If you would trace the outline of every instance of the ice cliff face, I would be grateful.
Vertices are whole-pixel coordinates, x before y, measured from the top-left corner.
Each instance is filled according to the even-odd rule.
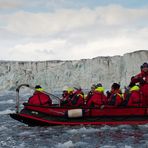
[[[104,85],[105,88],[109,88],[113,82],[120,82],[122,87],[130,82],[130,77],[140,72],[140,66],[144,61],[148,62],[148,50],[143,51],[139,51],[131,53],[128,53],[123,56],[105,57],[98,57],[91,59],[84,59],[76,61],[55,61],[33,62],[22,62],[0,61],[0,90],[9,89],[15,89],[19,84],[26,83],[35,86],[37,83],[44,87],[47,91],[60,90],[66,85],[72,85],[75,83],[79,83],[82,88],[89,89],[92,84],[100,82]]]

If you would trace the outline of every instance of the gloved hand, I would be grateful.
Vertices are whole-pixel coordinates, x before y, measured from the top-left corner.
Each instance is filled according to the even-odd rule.
[[[108,99],[111,95],[111,92],[110,91],[106,91],[107,97]]]
[[[142,78],[141,77],[140,82],[141,85],[146,83],[144,79]]]

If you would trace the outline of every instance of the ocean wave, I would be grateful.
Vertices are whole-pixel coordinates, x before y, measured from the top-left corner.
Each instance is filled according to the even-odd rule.
[[[0,101],[0,104],[14,104],[16,102],[14,100],[10,99],[11,100],[6,100]]]
[[[88,127],[90,128],[83,127],[82,128],[76,129],[72,129],[67,131],[67,133],[73,133],[71,134],[82,133],[80,134],[85,133],[92,133],[100,131],[100,129],[94,128]]]
[[[5,126],[3,125],[1,126],[0,127],[0,131],[5,131],[3,130],[9,129]]]
[[[10,114],[11,113],[15,113],[15,111],[14,110],[6,109],[7,110],[0,111],[0,115]]]
[[[78,147],[83,147],[81,146],[86,147],[87,145],[87,143],[85,142],[78,142],[74,143],[70,140],[68,141],[63,143],[59,143],[54,147],[59,148],[65,148]]]
[[[120,127],[121,126],[111,126],[105,125],[103,126],[99,126],[99,128],[97,127],[98,128],[94,127],[82,127],[78,129],[71,129],[66,132],[69,133],[73,133],[71,134],[82,133],[80,134],[85,133],[92,133],[102,131],[106,131],[110,130],[115,131],[121,128],[121,130],[123,126],[124,129],[128,129],[132,127],[129,125],[124,125]]]

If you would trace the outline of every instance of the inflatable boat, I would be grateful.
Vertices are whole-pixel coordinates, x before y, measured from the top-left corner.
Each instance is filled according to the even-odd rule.
[[[17,93],[16,106],[16,113],[14,113],[10,114],[10,117],[21,122],[26,124],[30,126],[42,126],[63,125],[110,125],[129,124],[133,125],[138,124],[144,124],[148,123],[148,106],[136,107],[131,107],[133,106],[127,107],[120,107],[106,106],[102,105],[101,107],[97,108],[84,107],[79,108],[71,107],[64,107],[60,106],[60,103],[54,104],[51,106],[47,106],[33,105],[26,103],[23,104],[24,108],[20,110],[19,109],[19,91],[20,87],[25,86],[29,87],[33,89],[35,89],[34,88],[26,84],[22,84],[16,89]]]

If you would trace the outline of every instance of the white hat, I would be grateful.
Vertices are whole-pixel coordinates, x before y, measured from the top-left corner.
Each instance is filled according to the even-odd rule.
[[[65,91],[67,91],[69,87],[68,86],[64,86],[62,90]]]

